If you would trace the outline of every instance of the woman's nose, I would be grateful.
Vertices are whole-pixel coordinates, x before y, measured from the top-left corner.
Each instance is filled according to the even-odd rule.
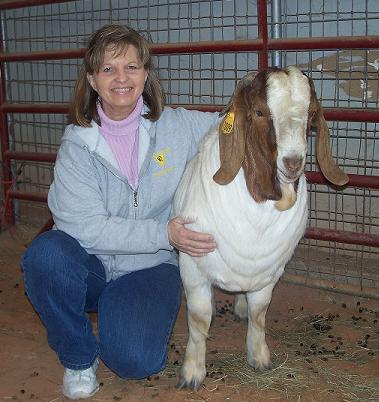
[[[127,80],[128,76],[127,72],[124,70],[122,69],[117,71],[117,75],[116,77],[117,81],[121,82],[125,82]]]

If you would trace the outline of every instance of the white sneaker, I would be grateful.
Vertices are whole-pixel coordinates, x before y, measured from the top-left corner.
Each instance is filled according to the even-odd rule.
[[[98,360],[96,360],[92,366],[87,369],[83,370],[74,370],[65,368],[63,379],[63,395],[70,399],[81,399],[87,398],[95,394],[99,389],[99,384],[96,378],[96,372],[98,365]]]

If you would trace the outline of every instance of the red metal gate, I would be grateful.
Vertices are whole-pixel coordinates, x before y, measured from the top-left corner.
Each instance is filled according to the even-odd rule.
[[[186,42],[157,44],[152,47],[153,54],[158,55],[189,54],[198,54],[214,52],[226,53],[243,52],[256,52],[258,56],[258,69],[263,69],[269,65],[269,52],[276,50],[281,51],[287,50],[296,51],[342,49],[372,49],[379,48],[379,36],[358,36],[270,39],[268,33],[267,10],[267,0],[257,0],[257,12],[258,38],[250,40],[216,41]],[[56,154],[48,153],[12,151],[9,146],[8,123],[8,113],[48,113],[67,114],[68,105],[63,103],[7,103],[4,63],[11,63],[40,60],[81,59],[84,53],[84,48],[26,52],[0,53],[1,70],[0,105],[0,132],[3,167],[3,181],[5,210],[7,214],[3,217],[10,224],[15,223],[12,200],[46,201],[46,194],[15,191],[13,187],[15,175],[11,173],[11,161],[29,161],[54,163]],[[379,235],[372,233],[363,233],[341,230],[333,230],[309,227],[305,235],[306,238],[375,247],[379,247]],[[327,120],[336,121],[367,122],[379,122],[379,113],[378,109],[324,108],[324,113]],[[379,189],[379,176],[350,174],[348,186],[371,189]],[[8,0],[0,3],[0,10],[57,3],[62,3],[66,1],[32,0]],[[319,184],[327,183],[320,172],[307,172],[308,183]],[[192,104],[183,106],[189,108],[207,111],[216,111],[221,109],[222,105],[208,105]],[[46,229],[52,222],[48,222],[42,230]]]

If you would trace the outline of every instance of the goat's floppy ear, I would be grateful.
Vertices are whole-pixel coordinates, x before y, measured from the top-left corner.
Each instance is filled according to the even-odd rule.
[[[317,98],[313,82],[309,77],[309,81],[311,90],[311,105],[309,106],[315,108],[315,114],[311,123],[312,127],[316,129],[317,134],[316,139],[316,154],[319,165],[323,174],[328,181],[338,186],[342,186],[349,182],[349,177],[337,166],[332,156],[330,145],[330,140],[329,129],[324,117],[322,108]]]
[[[219,127],[219,138],[220,160],[220,167],[213,177],[214,181],[219,184],[224,185],[228,184],[234,179],[241,167],[244,158],[245,144],[245,132],[243,126],[241,127],[242,120],[241,111],[235,112],[231,109],[225,116]]]
[[[213,177],[214,181],[221,185],[225,185],[229,183],[234,179],[241,167],[244,159],[245,147],[245,125],[247,114],[246,108],[240,98],[240,94],[242,89],[251,84],[255,74],[248,74],[238,83],[233,96],[222,113],[224,117],[219,127],[220,167]]]

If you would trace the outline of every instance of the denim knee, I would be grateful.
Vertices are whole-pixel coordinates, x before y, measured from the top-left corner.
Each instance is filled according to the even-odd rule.
[[[104,363],[116,374],[121,378],[128,379],[141,379],[149,377],[149,376],[157,373],[164,369],[166,365],[168,352],[165,345],[164,350],[159,351],[163,359],[159,361],[150,358],[147,354],[131,355],[126,358],[115,353],[107,356],[101,353],[101,357]]]
[[[168,264],[163,264],[155,268],[139,271],[122,277],[111,283],[101,296],[99,303],[99,336],[101,357],[106,365],[120,377],[136,379],[145,378],[163,369],[167,363],[168,341],[172,331],[180,304],[181,284],[178,269]]]
[[[75,275],[77,275],[85,277],[85,272],[81,273],[79,269],[74,269],[69,262],[75,253],[78,254],[77,250],[80,249],[79,243],[73,238],[61,231],[55,230],[51,230],[41,234],[29,245],[22,258],[21,265],[23,271],[26,291],[30,298],[34,288],[41,292],[44,287],[53,286],[55,281],[59,281],[58,277],[65,274],[65,269],[75,271]]]
[[[34,278],[39,280],[45,276],[49,276],[50,268],[56,267],[56,259],[59,258],[60,250],[60,245],[62,236],[62,232],[51,230],[53,231],[44,232],[32,241],[22,257],[21,264],[22,269],[27,280]]]
[[[51,235],[50,232],[45,232],[33,240],[25,252],[22,257],[21,263],[21,267],[23,272],[26,283],[37,281],[37,282],[42,283],[41,281],[45,275],[49,275],[49,266],[51,266],[48,261],[52,248],[52,243],[50,240]]]

